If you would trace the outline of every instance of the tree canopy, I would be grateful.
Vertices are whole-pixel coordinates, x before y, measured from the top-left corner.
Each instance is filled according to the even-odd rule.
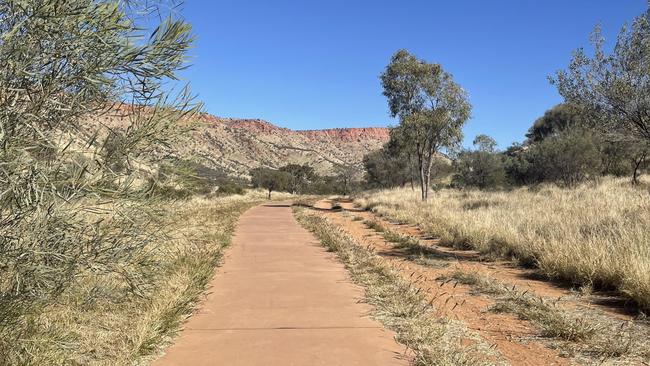
[[[568,128],[575,126],[581,126],[586,124],[586,117],[583,111],[571,104],[563,103],[564,104],[559,104],[546,111],[543,116],[537,119],[529,129],[526,135],[529,142],[539,142],[548,137],[556,135]]]
[[[300,194],[306,186],[314,181],[317,177],[317,176],[313,168],[307,164],[299,165],[301,164],[288,164],[284,166],[279,168],[279,170],[288,173],[290,177],[287,188],[291,192]]]
[[[380,78],[391,114],[400,118],[400,124],[396,129],[404,143],[410,145],[418,167],[422,201],[427,199],[435,155],[442,150],[457,147],[462,139],[462,127],[470,117],[471,109],[467,94],[439,64],[425,62],[417,58],[405,50],[400,50],[393,55],[389,64]]]
[[[407,152],[401,149],[393,138],[380,149],[372,152],[364,156],[363,161],[366,173],[365,179],[368,186],[375,188],[387,188],[399,186],[403,186],[408,182],[412,182],[413,175],[411,167],[409,163],[410,158]]]
[[[497,143],[493,138],[489,136],[484,134],[480,134],[475,137],[473,141],[474,147],[479,151],[487,152],[492,153],[496,151]]]
[[[271,199],[271,195],[273,191],[280,191],[288,189],[289,186],[292,179],[292,175],[289,172],[268,168],[259,167],[261,168],[255,168],[251,170],[251,182],[255,188],[265,188],[268,192],[268,199]]]
[[[504,156],[496,151],[496,142],[492,137],[482,134],[475,137],[473,141],[474,150],[464,150],[460,152],[454,162],[456,173],[453,178],[453,183],[458,186],[464,187],[469,186],[477,187],[482,189],[498,187],[505,183]]]
[[[592,34],[593,55],[589,56],[582,48],[576,50],[567,70],[559,71],[551,80],[557,87],[559,92],[566,101],[582,108],[589,118],[590,122],[611,141],[640,141],[650,146],[650,68],[648,62],[650,58],[650,7],[646,12],[637,17],[630,26],[624,27],[619,34],[612,52],[607,55],[604,45],[604,39],[598,26]]]

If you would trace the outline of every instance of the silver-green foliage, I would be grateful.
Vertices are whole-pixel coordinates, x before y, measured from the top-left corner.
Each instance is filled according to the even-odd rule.
[[[153,238],[163,233],[156,221],[156,210],[141,186],[143,166],[155,166],[178,134],[178,121],[196,110],[185,88],[173,98],[162,90],[166,80],[175,79],[176,71],[185,66],[185,53],[192,41],[190,25],[171,14],[151,28],[170,5],[146,1],[52,0],[0,0],[0,363],[28,363],[29,351],[21,352],[38,328],[38,315],[71,285],[87,276],[109,276],[116,290],[145,297],[154,265],[149,255]],[[88,121],[118,111],[126,114],[129,123],[116,127]]]
[[[398,138],[403,141],[401,145],[408,146],[409,153],[415,157],[419,171],[422,199],[427,200],[431,174],[436,155],[442,150],[456,147],[462,139],[462,126],[470,118],[471,108],[467,94],[439,64],[431,64],[417,58],[405,50],[400,50],[394,54],[381,78],[384,94],[388,99],[391,115],[400,117],[400,124],[391,135],[391,138]]]
[[[641,142],[647,147],[650,143],[650,8],[634,20],[630,26],[625,26],[619,34],[613,51],[607,55],[605,50],[604,39],[598,26],[591,35],[594,53],[590,58],[582,48],[575,51],[567,70],[559,71],[552,81],[566,101],[583,108],[588,115],[590,122],[607,136],[615,141],[634,142]]]

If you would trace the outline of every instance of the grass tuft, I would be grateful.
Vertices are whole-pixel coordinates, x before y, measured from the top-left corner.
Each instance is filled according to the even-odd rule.
[[[559,300],[552,300],[534,295],[528,291],[522,291],[513,286],[488,276],[459,270],[440,280],[453,280],[472,287],[475,292],[490,295],[496,299],[496,303],[490,307],[489,311],[515,314],[521,319],[530,321],[539,328],[541,336],[566,342],[562,347],[567,356],[583,355],[602,362],[608,359],[619,358],[621,362],[633,362],[648,358],[650,351],[647,340],[650,336],[650,331],[646,325],[614,320],[593,310],[588,309],[570,310],[558,304]]]
[[[583,317],[576,316],[559,308],[556,304],[543,298],[517,291],[508,291],[504,297],[500,298],[497,302],[490,310],[496,312],[504,312],[516,314],[519,318],[531,321],[537,325],[542,331],[542,336],[550,338],[555,338],[567,341],[578,342],[584,342],[589,340],[593,337],[595,333],[602,330],[600,326],[591,322]]]
[[[374,220],[366,220],[363,222],[368,228],[373,230],[377,232],[383,232],[385,231],[385,227],[377,220],[373,219]]]

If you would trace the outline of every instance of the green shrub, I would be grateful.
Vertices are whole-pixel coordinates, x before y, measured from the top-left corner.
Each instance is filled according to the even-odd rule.
[[[152,257],[152,242],[166,235],[166,228],[160,224],[158,207],[142,187],[150,172],[182,136],[179,120],[193,116],[198,110],[185,91],[174,97],[161,88],[162,83],[174,79],[177,71],[184,67],[185,53],[192,41],[189,24],[171,17],[157,25],[157,19],[142,14],[154,14],[158,3],[86,0],[68,1],[48,0],[0,1],[0,113],[0,181],[2,185],[0,202],[0,364],[49,364],[33,358],[42,347],[62,353],[73,337],[57,331],[60,325],[41,321],[40,316],[70,289],[80,286],[86,278],[97,277],[111,283],[110,291],[91,292],[81,303],[103,300],[105,304],[117,306],[130,298],[146,296],[156,264]],[[108,126],[102,118],[114,118],[124,123],[120,126]]]
[[[504,185],[506,180],[506,176],[502,154],[483,151],[468,151],[460,154],[458,158],[455,162],[456,171],[452,183],[457,186],[466,187],[477,187],[482,189],[493,188]]]
[[[564,132],[556,136],[550,137],[533,146],[525,153],[531,167],[529,171],[535,180],[559,182],[567,186],[574,186],[588,179],[593,179],[599,176],[601,172],[601,157],[596,140],[592,133],[583,129],[575,128]]]

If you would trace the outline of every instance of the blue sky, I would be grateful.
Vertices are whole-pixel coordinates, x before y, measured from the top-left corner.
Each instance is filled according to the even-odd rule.
[[[345,127],[387,126],[398,122],[390,118],[378,77],[395,51],[403,47],[426,61],[441,63],[468,92],[473,106],[473,116],[465,128],[465,144],[469,145],[476,134],[485,133],[494,137],[502,148],[522,139],[527,129],[539,115],[562,100],[546,77],[567,66],[574,48],[588,46],[589,34],[598,22],[610,44],[622,26],[646,9],[646,0],[453,0],[356,1],[352,0],[292,1],[241,1],[226,0],[206,1],[188,0],[181,13],[193,26],[198,39],[191,53],[191,67],[181,75],[205,104],[207,111],[218,116],[265,119],[277,125],[293,129],[313,129]]]

